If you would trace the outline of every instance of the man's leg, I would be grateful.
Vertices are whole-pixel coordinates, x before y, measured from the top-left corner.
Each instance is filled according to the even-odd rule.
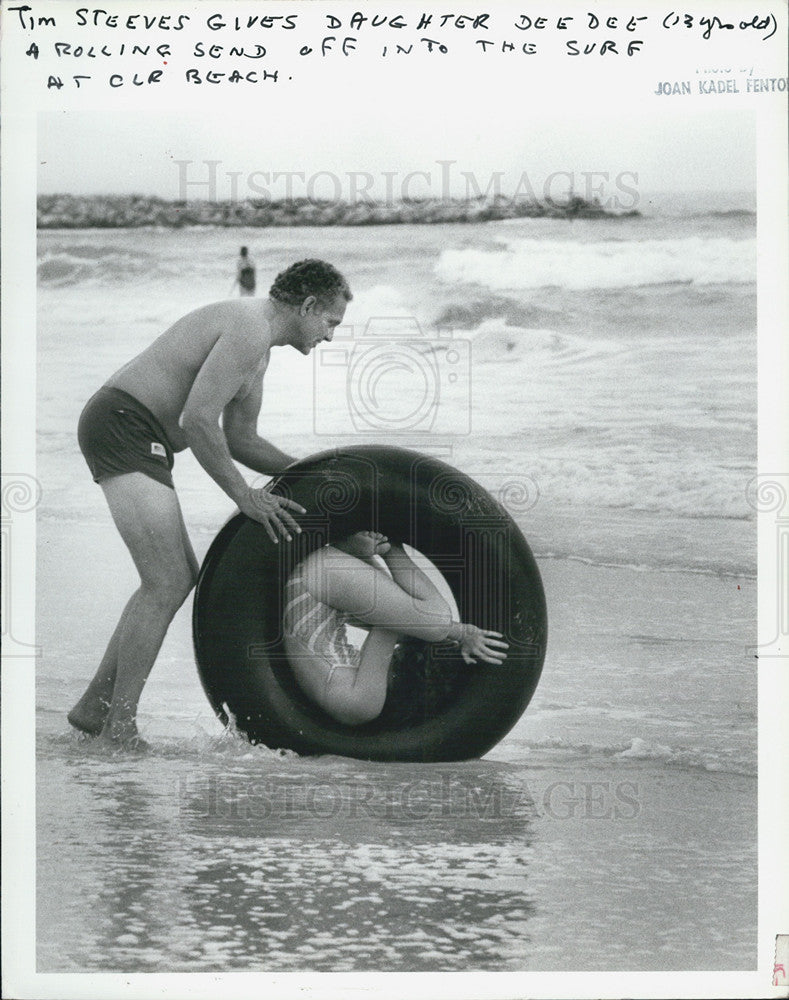
[[[118,653],[118,644],[130,610],[137,600],[139,592],[135,592],[127,603],[110,640],[96,674],[80,699],[68,715],[68,720],[74,727],[91,735],[98,735],[103,728],[109,710],[115,683]]]
[[[194,585],[198,567],[185,527],[175,491],[140,472],[106,479],[102,486],[115,523],[131,554],[141,579],[141,585],[126,606],[97,673],[85,694],[73,711],[74,723],[93,720],[93,732],[101,715],[106,713],[101,738],[114,742],[134,742],[137,738],[135,717],[140,695],[170,623]],[[109,709],[105,706],[111,690]]]

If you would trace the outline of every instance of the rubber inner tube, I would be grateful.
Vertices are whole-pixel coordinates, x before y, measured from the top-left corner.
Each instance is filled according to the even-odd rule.
[[[397,447],[363,446],[324,452],[293,465],[273,483],[274,491],[298,501],[308,512],[298,518],[303,532],[288,543],[273,544],[262,525],[239,513],[226,524],[211,545],[200,572],[194,601],[193,634],[198,671],[207,697],[220,719],[227,724],[230,716],[252,742],[305,754],[334,754],[377,761],[452,761],[481,757],[509,731],[527,707],[541,674],[548,634],[545,596],[536,562],[522,534],[506,510],[473,480],[439,460]],[[510,646],[504,665],[464,664],[456,644],[405,639],[395,650],[385,706],[378,718],[361,726],[343,725],[326,714],[303,693],[294,677],[283,648],[281,628],[284,584],[297,563],[318,547],[363,529],[376,530],[423,553],[444,576],[457,604],[462,621],[503,632]]]

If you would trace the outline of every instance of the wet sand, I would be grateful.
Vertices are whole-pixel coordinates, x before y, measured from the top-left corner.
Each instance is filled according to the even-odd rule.
[[[101,506],[100,495],[89,500],[96,524],[40,518],[38,529],[38,779],[38,971],[379,970],[745,970],[756,966],[756,787],[754,750],[713,724],[737,697],[742,717],[755,719],[755,683],[747,651],[755,602],[755,581],[591,566],[565,560],[541,560],[550,616],[549,651],[537,695],[514,730],[482,761],[448,765],[377,765],[335,758],[299,759],[224,738],[200,688],[191,648],[190,600],[173,623],[141,703],[140,730],[154,748],[142,757],[99,758],[69,730],[64,714],[80,694],[136,580],[131,562]],[[200,559],[212,540],[205,532],[193,538]]]

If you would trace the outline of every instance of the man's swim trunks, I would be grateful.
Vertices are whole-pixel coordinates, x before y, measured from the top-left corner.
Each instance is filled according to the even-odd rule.
[[[78,427],[78,442],[95,482],[99,483],[107,478],[132,472],[141,472],[168,487],[174,488],[171,472],[174,462],[173,451],[161,426],[154,416],[144,405],[124,391],[104,386],[87,403],[81,414]]]
[[[244,266],[239,270],[238,275],[239,284],[241,288],[247,291],[254,292],[256,285],[256,274],[255,269],[251,266]]]

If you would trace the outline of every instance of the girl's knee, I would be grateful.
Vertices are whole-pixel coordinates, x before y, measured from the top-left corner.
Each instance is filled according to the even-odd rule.
[[[426,600],[425,604],[428,611],[434,615],[443,622],[451,620],[451,610],[447,602],[440,594],[436,593]]]

